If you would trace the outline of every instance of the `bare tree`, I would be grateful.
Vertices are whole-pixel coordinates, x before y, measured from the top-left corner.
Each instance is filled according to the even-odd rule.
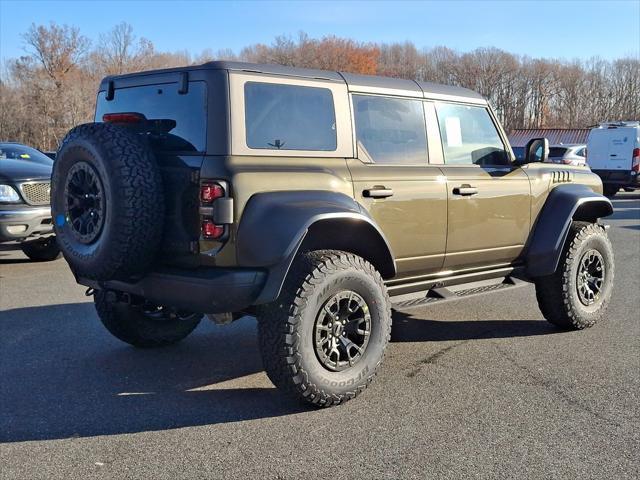
[[[136,37],[130,24],[122,23],[100,36],[96,47],[90,51],[90,42],[77,28],[53,23],[48,26],[32,25],[23,38],[28,55],[6,61],[0,73],[0,139],[21,141],[44,149],[55,148],[64,134],[75,124],[92,121],[96,88],[102,76],[141,70],[183,66],[219,59],[228,59],[400,77],[463,86],[478,91],[490,101],[506,128],[563,127],[587,127],[603,120],[640,120],[640,57],[629,57],[608,61],[598,58],[568,62],[560,60],[523,57],[495,48],[482,48],[462,53],[443,46],[420,50],[412,43],[364,43],[334,36],[312,38],[302,32],[296,37],[277,36],[270,45],[256,44],[245,47],[237,54],[228,49],[206,49],[194,57],[188,52],[157,52],[150,41]]]
[[[60,89],[66,75],[80,64],[88,50],[90,42],[87,38],[81,35],[78,28],[65,25],[59,26],[53,22],[47,27],[42,25],[38,26],[32,24],[28,31],[22,36],[28,53],[40,63],[47,74]]]
[[[153,44],[148,40],[144,38],[137,39],[133,32],[133,28],[129,23],[122,22],[114,27],[110,32],[100,35],[98,47],[94,53],[94,57],[105,74],[120,74],[132,71],[144,69],[147,61],[154,55],[154,49]]]

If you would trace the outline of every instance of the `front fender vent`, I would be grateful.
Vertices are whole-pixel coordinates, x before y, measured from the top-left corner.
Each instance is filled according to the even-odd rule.
[[[552,183],[569,183],[573,181],[573,173],[569,171],[552,171],[551,173],[552,179]]]

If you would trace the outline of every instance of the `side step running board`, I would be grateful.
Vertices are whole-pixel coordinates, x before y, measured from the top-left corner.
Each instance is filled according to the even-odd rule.
[[[390,298],[395,309],[406,309],[465,298],[479,295],[495,291],[519,287],[530,283],[514,277],[507,276],[502,278],[480,281],[469,283],[446,287],[442,286],[438,287],[434,287],[425,292],[407,294]]]

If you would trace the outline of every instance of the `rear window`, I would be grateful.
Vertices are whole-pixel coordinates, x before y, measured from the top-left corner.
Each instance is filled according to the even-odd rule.
[[[190,82],[187,94],[178,94],[178,83],[144,86],[116,89],[114,99],[110,101],[105,100],[105,92],[99,92],[95,120],[102,123],[104,114],[119,113],[135,113],[143,115],[145,119],[143,131],[148,137],[154,149],[167,152],[194,153],[204,152],[206,148],[207,116],[206,87],[205,82]]]
[[[555,158],[559,158],[564,156],[568,149],[566,148],[555,147],[551,147],[549,151],[549,157]]]
[[[254,82],[247,82],[244,86],[246,142],[248,147],[254,149],[318,151],[335,151],[337,147],[336,122],[332,91],[325,88]]]
[[[427,150],[425,120],[422,101],[418,100],[389,98],[376,96],[353,95],[353,100],[355,115],[356,132],[359,156],[379,164],[392,164],[421,165],[427,163]]]

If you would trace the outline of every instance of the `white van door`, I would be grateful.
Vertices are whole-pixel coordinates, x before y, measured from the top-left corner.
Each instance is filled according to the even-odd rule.
[[[636,132],[634,128],[620,128],[609,130],[609,131],[613,132],[609,140],[608,156],[612,169],[621,169],[630,170],[631,168],[632,153],[635,143]]]
[[[593,129],[590,133],[588,141],[588,154],[587,162],[591,169],[596,170],[631,170],[633,150],[636,144],[638,135],[637,128],[631,127],[618,127],[616,128],[601,128]]]

